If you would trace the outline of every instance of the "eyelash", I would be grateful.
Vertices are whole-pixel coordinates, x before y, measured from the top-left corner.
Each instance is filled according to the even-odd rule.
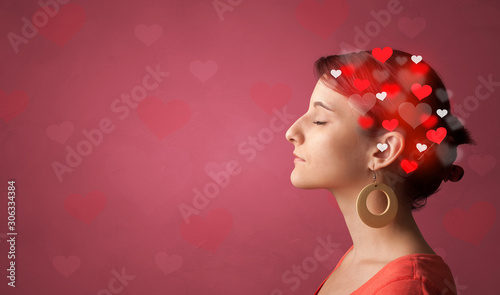
[[[316,121],[312,122],[317,125],[322,125],[326,124],[326,122]]]

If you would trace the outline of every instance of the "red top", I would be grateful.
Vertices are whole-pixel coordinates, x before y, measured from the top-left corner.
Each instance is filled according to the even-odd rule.
[[[358,289],[354,291],[351,295],[396,295],[404,294],[407,295],[449,295],[456,294],[456,288],[450,268],[439,255],[418,253],[402,256],[388,263],[378,272]],[[353,249],[352,245],[338,263],[332,273],[339,267],[347,253]],[[323,282],[314,295],[318,294],[325,282],[331,275],[331,273]]]

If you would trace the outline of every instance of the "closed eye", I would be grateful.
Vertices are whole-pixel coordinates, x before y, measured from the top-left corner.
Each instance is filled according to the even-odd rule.
[[[326,122],[318,121],[314,121],[313,123],[317,125],[322,125],[326,124]]]

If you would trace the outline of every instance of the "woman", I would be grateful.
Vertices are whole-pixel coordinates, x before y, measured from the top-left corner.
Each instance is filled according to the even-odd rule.
[[[451,271],[441,257],[437,255],[424,239],[412,215],[412,211],[425,205],[426,198],[437,191],[442,181],[458,181],[463,175],[463,168],[452,164],[456,158],[456,148],[459,144],[473,143],[467,131],[450,112],[450,106],[445,87],[436,72],[420,57],[387,48],[320,58],[314,65],[319,79],[312,94],[308,111],[293,124],[286,133],[286,138],[294,145],[295,167],[290,178],[294,186],[305,189],[321,188],[328,189],[334,196],[345,219],[353,244],[315,294],[457,294]]]

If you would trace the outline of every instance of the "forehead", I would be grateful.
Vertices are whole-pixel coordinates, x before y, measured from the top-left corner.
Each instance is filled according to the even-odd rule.
[[[342,109],[340,110],[350,111],[351,108],[348,103],[348,98],[334,90],[331,86],[326,83],[321,79],[319,79],[313,91],[310,101],[310,106],[312,107],[315,101],[320,101],[333,108],[337,110]]]

